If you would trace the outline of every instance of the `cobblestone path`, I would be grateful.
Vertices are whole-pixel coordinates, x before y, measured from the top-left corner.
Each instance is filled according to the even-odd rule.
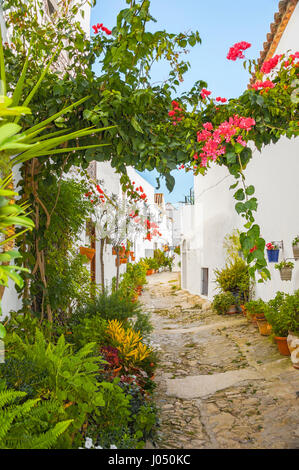
[[[154,331],[151,336],[153,343],[160,345],[159,364],[156,375],[156,403],[160,410],[160,424],[157,431],[157,441],[146,445],[150,448],[175,449],[259,448],[263,449],[278,448],[299,448],[299,370],[294,369],[289,358],[280,355],[275,344],[268,338],[260,335],[256,326],[241,315],[220,316],[213,313],[208,302],[179,288],[178,274],[169,272],[148,276],[148,284],[141,298],[145,311],[151,312],[151,319],[154,326]]]

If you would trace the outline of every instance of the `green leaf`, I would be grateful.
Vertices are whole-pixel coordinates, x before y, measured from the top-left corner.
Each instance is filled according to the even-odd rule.
[[[245,199],[244,189],[243,191],[243,189],[239,189],[234,195],[234,198],[239,201],[241,201]]]
[[[173,192],[172,191],[175,185],[175,179],[172,175],[168,174],[167,174],[165,178],[166,178],[166,186],[169,192]]]
[[[21,130],[21,126],[18,125],[14,123],[6,123],[0,127],[0,146],[10,137],[14,136],[16,134]]]
[[[230,151],[225,154],[227,159],[227,163],[230,164],[236,163],[236,161],[237,157],[235,152]]]
[[[235,205],[235,209],[237,212],[239,214],[243,212],[246,212],[245,204],[240,202]]]
[[[235,182],[237,183],[231,185],[229,188],[230,189],[235,189],[239,183],[239,181]]]
[[[6,331],[3,325],[0,323],[0,339],[4,339],[6,335]]]
[[[255,191],[255,190],[254,186],[251,185],[247,187],[246,190],[246,194],[248,195],[252,195]]]
[[[131,119],[131,123],[132,125],[135,129],[136,130],[141,133],[143,133],[143,131],[136,119],[137,118],[133,117]]]

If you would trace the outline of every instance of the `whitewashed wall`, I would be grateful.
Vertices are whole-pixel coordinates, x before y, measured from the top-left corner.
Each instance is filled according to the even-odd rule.
[[[172,230],[167,229],[166,214],[160,218],[159,231],[163,233],[163,237],[155,237],[150,241],[144,239],[145,233],[138,233],[134,238],[134,243],[131,250],[135,252],[135,262],[146,256],[152,256],[155,248],[162,248],[163,244],[171,244],[172,240],[171,234]],[[114,171],[109,162],[97,163],[97,180],[104,180],[103,187],[111,194],[115,194],[121,196],[122,192],[120,181],[120,175]],[[149,210],[153,216],[153,220],[158,221],[160,211],[154,200],[155,188],[131,167],[127,167],[127,172],[130,179],[134,184],[135,188],[141,186],[146,194],[148,202],[147,203]],[[105,285],[109,287],[112,283],[112,279],[116,274],[115,257],[112,253],[112,245],[105,245],[104,253],[105,279]],[[96,282],[101,284],[100,249],[100,241],[96,241]],[[120,265],[120,275],[126,271],[126,264]],[[141,210],[142,214],[147,215],[146,211]]]
[[[189,228],[184,230],[187,242],[185,246],[185,264],[182,258],[182,280],[183,286],[193,293],[201,294],[200,284],[195,281],[201,278],[201,268],[209,268],[209,275],[208,298],[212,299],[215,294],[214,269],[223,267],[225,263],[225,254],[223,248],[224,237],[236,228],[242,229],[243,220],[235,211],[234,207],[236,202],[233,198],[233,191],[229,191],[229,186],[235,181],[224,167],[214,165],[204,177],[200,175],[194,178],[195,203],[191,234]],[[278,241],[283,240],[284,250],[280,252],[279,262],[284,258],[292,258],[292,240],[299,232],[299,211],[298,207],[299,195],[298,177],[299,173],[299,138],[290,140],[282,137],[278,143],[264,147],[261,153],[255,150],[254,155],[245,172],[248,185],[253,184],[256,189],[256,196],[259,204],[256,219],[261,228],[261,234],[266,241]],[[275,263],[267,263],[271,274],[271,280],[263,284],[257,283],[255,290],[255,297],[267,300],[274,297],[278,290],[290,293],[299,288],[299,261],[295,262],[292,281],[281,281],[279,271],[273,268]],[[298,4],[286,28],[275,53],[279,54],[290,50],[294,52],[299,50],[299,4]]]

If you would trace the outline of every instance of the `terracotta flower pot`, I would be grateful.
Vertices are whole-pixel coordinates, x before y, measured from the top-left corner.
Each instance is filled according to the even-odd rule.
[[[287,356],[290,356],[290,352],[288,347],[287,338],[288,337],[279,337],[275,336],[275,340],[278,346],[278,347],[280,354]]]
[[[231,305],[228,309],[226,313],[229,314],[234,314],[238,313],[238,310],[236,305]]]
[[[260,334],[264,336],[268,336],[270,335],[269,324],[265,318],[257,318],[257,323],[259,330]]]
[[[131,260],[134,261],[135,261],[135,256],[131,256]]]
[[[247,314],[246,310],[245,305],[240,305],[241,311],[242,309],[242,313],[246,318]]]
[[[153,273],[153,269],[149,269],[146,271],[146,275],[152,275]]]
[[[87,258],[91,261],[93,258],[95,254],[95,249],[84,247],[81,246],[80,249],[80,254],[83,255],[87,256]]]
[[[112,248],[112,255],[116,255],[117,254],[115,248]]]
[[[126,264],[127,262],[127,258],[120,258],[120,264]]]

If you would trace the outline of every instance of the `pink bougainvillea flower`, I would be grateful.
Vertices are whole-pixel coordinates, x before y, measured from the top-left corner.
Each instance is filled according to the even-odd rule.
[[[203,126],[205,130],[209,131],[213,130],[213,126],[211,122],[206,122],[208,123],[204,123]]]
[[[236,142],[237,142],[243,146],[245,147],[247,145],[246,141],[244,141],[241,135],[239,135],[236,140]]]
[[[242,51],[243,51],[251,47],[251,44],[247,42],[243,41],[233,45],[229,50],[228,54],[227,55],[227,59],[235,61],[238,58],[243,58],[245,57]]]
[[[109,35],[113,32],[111,31],[104,26],[103,27],[103,23],[97,23],[97,25],[93,25],[92,28],[94,29],[94,33],[97,34],[102,30],[104,32],[108,35]]]
[[[247,132],[250,131],[255,124],[255,119],[248,117],[239,117],[238,114],[230,117],[228,121],[222,122],[215,130],[210,122],[203,124],[203,129],[197,132],[197,141],[202,145],[199,157],[197,152],[193,155],[193,159],[196,159],[200,157],[201,161],[200,166],[207,167],[208,161],[211,160],[215,161],[217,158],[226,153],[225,143],[230,143],[233,137],[237,134],[236,141],[244,147],[247,145],[245,139],[240,135],[238,133],[242,130]]]
[[[281,53],[279,56],[278,54],[273,57],[269,59],[270,60],[264,62],[261,68],[261,72],[264,73],[270,73],[277,65],[282,56]]]
[[[272,82],[273,81],[267,80],[263,82],[261,80],[257,80],[252,86],[253,89],[258,90],[260,88],[274,88],[275,86],[276,85]]]
[[[211,91],[206,90],[208,89],[203,88],[201,91],[200,96],[201,94],[202,99],[204,99],[211,94]]]
[[[227,100],[226,98],[218,97],[217,96],[216,101],[224,103],[228,101]]]

